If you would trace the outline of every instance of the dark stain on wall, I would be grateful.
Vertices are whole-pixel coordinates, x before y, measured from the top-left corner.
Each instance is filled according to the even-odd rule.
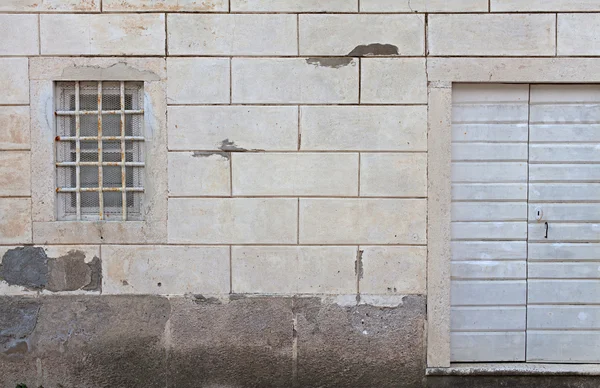
[[[48,258],[45,252],[42,248],[38,247],[25,246],[7,250],[2,259],[2,264],[0,270],[0,278],[11,285],[22,286],[29,289],[44,289],[48,282]]]
[[[195,303],[199,304],[202,303],[217,304],[221,304],[221,302],[218,298],[212,297],[206,297],[201,294],[193,294],[192,297]]]
[[[363,254],[364,250],[358,250],[357,253],[357,257],[355,261],[355,276],[356,274],[358,280],[363,279],[364,275]]]
[[[193,157],[209,157],[213,155],[217,155],[222,157],[228,160],[230,159],[230,153],[228,152],[208,152],[194,151],[192,154]]]
[[[234,141],[230,141],[229,139],[224,139],[222,142],[221,146],[219,148],[223,151],[227,151],[244,152],[248,151],[247,149],[243,148],[237,146]]]
[[[101,291],[102,287],[102,267],[100,258],[94,257],[91,262],[87,263],[87,265],[91,271],[90,276],[90,282],[86,285],[82,287],[83,290],[88,291]]]
[[[312,57],[306,59],[306,63],[312,65],[316,66],[333,68],[335,69],[347,66],[352,63],[353,59],[348,57]]]
[[[43,248],[26,246],[8,250],[3,256],[0,271],[0,278],[10,285],[21,286],[31,290],[37,290],[46,289],[53,292],[82,290],[91,291],[101,291],[101,284],[102,276],[100,258],[94,257],[89,263],[85,262],[86,256],[84,252],[77,250],[71,250],[66,255],[55,258],[49,258]]]
[[[397,46],[389,44],[371,43],[373,44],[363,45],[356,46],[350,53],[346,54],[351,57],[376,56],[386,56],[399,55],[399,50]]]

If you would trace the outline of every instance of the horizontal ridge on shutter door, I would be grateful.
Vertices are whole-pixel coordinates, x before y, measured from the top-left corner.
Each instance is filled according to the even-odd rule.
[[[453,94],[452,150],[452,221],[451,308],[451,362],[508,361],[525,361],[527,222],[528,96],[529,85],[454,85]]]
[[[600,85],[533,85],[531,89],[531,127],[529,153],[529,241],[527,339],[527,360],[537,362],[588,363],[600,362]]]

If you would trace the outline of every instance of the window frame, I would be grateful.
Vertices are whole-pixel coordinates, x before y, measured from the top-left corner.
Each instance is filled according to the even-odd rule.
[[[143,153],[144,143],[143,136],[134,136],[127,128],[128,121],[133,131],[133,119],[126,120],[127,114],[131,117],[135,115],[142,116],[142,129],[143,127],[143,113],[129,113],[143,111],[143,83],[130,81],[110,82],[119,84],[118,93],[109,93],[109,89],[105,89],[107,82],[101,81],[102,85],[95,81],[91,82],[73,81],[57,81],[55,85],[55,94],[62,93],[62,98],[69,98],[69,109],[59,109],[59,97],[55,101],[55,113],[57,122],[62,118],[68,121],[70,135],[62,136],[57,133],[55,146],[65,145],[63,152],[76,153],[79,159],[68,158],[67,166],[56,163],[57,171],[63,171],[64,180],[70,182],[60,189],[59,178],[56,184],[59,197],[63,193],[64,201],[58,200],[57,217],[59,221],[88,220],[96,221],[103,220],[118,221],[107,217],[110,213],[119,214],[122,221],[141,220],[140,204],[143,199],[143,192],[136,189],[144,189],[142,177],[134,173],[133,168],[144,169]],[[83,111],[75,101],[78,95],[83,102],[83,97],[90,97],[94,100],[98,99],[98,94],[83,90],[81,84],[91,83],[96,85],[95,90],[102,88],[102,96],[110,95],[119,97],[121,107],[117,116],[120,135],[105,135],[105,131],[108,127],[104,117],[101,122],[103,137],[110,136],[115,136],[119,138],[118,143],[112,140],[104,140],[103,147],[103,152],[110,150],[121,154],[117,161],[111,161],[103,160],[103,162],[116,162],[121,164],[117,166],[102,165],[102,175],[95,173],[96,184],[94,188],[101,188],[105,184],[99,185],[98,180],[99,176],[106,177],[108,169],[116,167],[120,170],[118,177],[118,186],[110,185],[117,188],[116,194],[121,196],[122,205],[119,207],[106,204],[106,198],[95,207],[84,206],[81,197],[85,194],[79,189],[84,187],[82,183],[87,174],[77,162],[91,148],[83,146],[86,140],[79,140],[83,135],[77,136],[77,129],[83,116],[77,113]],[[131,91],[129,95],[127,90],[132,90],[126,85],[131,84],[142,84],[134,98]],[[130,96],[131,108],[127,111],[126,104],[127,96]],[[86,168],[87,173],[91,167],[97,171],[99,166],[93,165]],[[132,186],[126,186],[124,182],[128,182],[130,173]],[[127,151],[126,141],[131,141],[131,149]],[[131,154],[132,162],[126,162],[127,154]],[[97,120],[98,115],[93,113],[92,118]],[[68,88],[66,84],[73,84],[73,89]],[[125,140],[128,136],[133,140]],[[138,155],[139,161],[133,156]],[[60,110],[66,111],[60,115]],[[133,166],[128,171],[127,166]],[[73,140],[73,131],[76,138]],[[64,136],[69,138],[61,140]],[[71,197],[70,201],[67,196]]]
[[[451,222],[451,137],[452,115],[452,88],[454,83],[504,83],[595,84],[600,83],[600,73],[596,70],[600,65],[600,58],[491,58],[471,57],[451,58],[431,57],[427,59],[428,85],[428,244],[427,277],[427,375],[493,375],[499,373],[537,374],[578,373],[590,375],[600,375],[600,364],[571,364],[493,363],[464,365],[450,363],[450,354]]]
[[[31,132],[32,152],[32,204],[33,244],[158,243],[165,243],[167,239],[166,221],[167,217],[167,158],[166,99],[166,62],[164,58],[30,58]],[[143,175],[144,191],[141,209],[142,220],[121,220],[115,221],[93,220],[58,220],[56,180],[56,124],[55,113],[56,83],[63,81],[69,82],[78,81],[106,81],[143,82],[143,108],[144,164]]]

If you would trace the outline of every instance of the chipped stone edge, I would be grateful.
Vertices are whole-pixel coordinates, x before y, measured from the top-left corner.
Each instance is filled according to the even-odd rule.
[[[33,244],[57,243],[82,244],[119,243],[127,239],[128,243],[159,243],[167,241],[167,175],[166,78],[166,60],[162,58],[103,57],[99,58],[40,57],[29,59],[30,76],[31,116],[32,200]],[[144,221],[112,221],[108,222],[86,221],[57,222],[55,182],[54,153],[55,122],[53,109],[54,81],[76,81],[80,80],[110,81],[119,80],[144,82],[144,119],[146,167],[145,172],[145,190],[143,206]]]
[[[224,294],[196,293],[186,293],[184,294],[177,294],[159,295],[169,298],[175,298],[183,296],[197,303],[202,303],[225,304],[241,299],[258,298],[256,299],[273,298],[318,299],[324,304],[345,307],[370,306],[380,308],[397,308],[403,306],[405,302],[405,298],[412,296],[426,296],[421,294],[375,295],[362,295],[360,303],[356,299],[356,294],[310,294],[306,293],[286,294],[279,294],[259,293],[255,294],[243,293]]]
[[[450,223],[451,183],[450,179],[451,139],[452,83],[600,83],[600,58],[544,58],[468,57],[454,58],[428,57],[426,61],[429,100],[428,111],[428,246],[427,269],[427,366],[432,370],[428,374],[443,370],[452,371],[450,360],[450,261],[451,254],[450,241]],[[578,371],[578,365],[565,365],[564,369],[570,374]],[[506,367],[518,371],[518,364]],[[502,373],[498,368],[489,374],[497,374]]]

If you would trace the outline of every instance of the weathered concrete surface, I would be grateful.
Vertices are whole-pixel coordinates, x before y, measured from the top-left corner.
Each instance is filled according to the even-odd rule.
[[[3,351],[0,355],[0,387],[13,387],[20,382],[31,387],[43,386],[51,388],[58,387],[70,388],[83,387],[166,387],[166,354],[163,342],[164,329],[170,314],[170,304],[166,298],[146,296],[129,297],[67,296],[52,296],[33,299],[10,297],[0,299],[1,312],[0,331],[2,338],[22,336],[21,341],[28,343],[28,347],[20,347],[14,351]]]
[[[183,297],[137,296],[54,296],[33,297],[0,297],[0,386],[13,388],[18,384],[44,388],[157,387],[214,387],[227,388],[252,387],[424,387],[424,328],[425,299],[421,296],[406,296],[398,307],[344,306],[319,298],[267,297],[248,297],[233,295],[226,299],[199,295]]]
[[[457,387],[464,388],[482,388],[497,387],[520,388],[597,388],[600,381],[600,377],[596,376],[467,376],[451,376],[435,377],[429,376],[427,379],[427,388],[453,388]]]
[[[0,309],[0,352],[8,355],[17,353],[23,349],[26,351],[29,347],[27,340],[37,324],[37,318],[40,307],[40,303],[33,299],[7,298],[1,298]]]
[[[294,308],[297,321],[298,361],[298,387],[422,387],[424,383],[424,346],[425,298],[421,296],[405,296],[401,305],[395,308],[384,308],[365,305],[346,307],[333,304],[323,304],[320,299],[295,299]]]
[[[178,387],[292,387],[292,330],[292,305],[291,298],[244,298],[221,302],[197,298],[197,300],[172,300],[173,314],[170,321],[172,342],[168,363],[170,386]]]

